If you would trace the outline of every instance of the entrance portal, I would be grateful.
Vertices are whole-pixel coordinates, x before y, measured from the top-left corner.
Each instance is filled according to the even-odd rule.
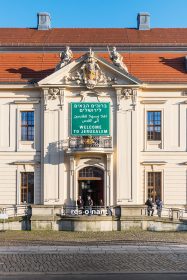
[[[82,198],[84,201],[85,204],[88,196],[91,196],[94,206],[100,206],[104,205],[104,172],[102,169],[95,167],[85,167],[79,171],[78,183],[79,189],[78,191],[80,196],[82,196]]]

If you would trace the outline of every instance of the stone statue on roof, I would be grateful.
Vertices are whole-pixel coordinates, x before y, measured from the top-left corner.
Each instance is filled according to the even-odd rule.
[[[72,61],[73,55],[73,54],[69,46],[67,46],[65,51],[61,52],[60,54],[60,58],[61,60],[56,67],[55,71],[59,70],[60,69],[68,64]]]
[[[125,65],[123,61],[123,57],[117,52],[116,47],[113,47],[113,49],[110,53],[110,58],[115,66],[116,66],[124,70],[128,73],[128,69],[126,65]]]

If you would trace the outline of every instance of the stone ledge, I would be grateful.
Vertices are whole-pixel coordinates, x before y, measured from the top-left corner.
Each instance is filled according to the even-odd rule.
[[[33,216],[32,216],[30,220],[33,221],[57,221],[61,219],[55,215],[54,216],[50,215],[37,216],[35,215]]]
[[[84,216],[60,216],[60,220],[77,221],[81,221],[79,222],[84,221],[88,222],[99,221],[108,221],[117,220],[117,218],[110,216],[86,216],[82,215]]]

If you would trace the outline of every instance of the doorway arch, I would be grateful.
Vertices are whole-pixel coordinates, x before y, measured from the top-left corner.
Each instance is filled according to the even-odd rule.
[[[104,204],[104,170],[95,166],[88,166],[83,168],[78,171],[78,195],[82,197],[85,203],[87,199],[87,196],[91,196],[94,206],[103,206]]]

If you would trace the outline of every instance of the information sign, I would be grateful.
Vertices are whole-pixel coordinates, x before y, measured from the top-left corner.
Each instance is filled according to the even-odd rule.
[[[108,102],[72,102],[71,105],[71,135],[74,136],[88,136],[86,135],[95,136],[109,136],[110,134],[110,103]]]

